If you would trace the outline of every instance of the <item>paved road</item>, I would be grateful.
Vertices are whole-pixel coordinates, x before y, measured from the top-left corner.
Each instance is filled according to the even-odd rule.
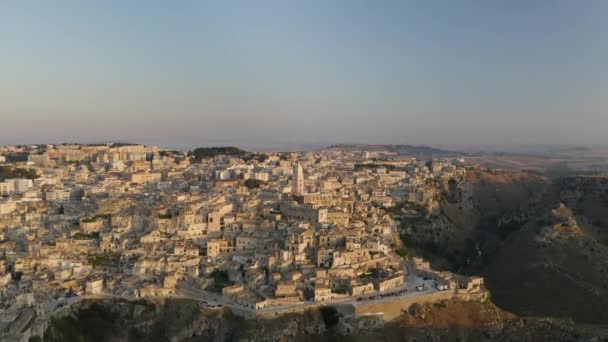
[[[396,295],[380,298],[376,298],[359,301],[355,299],[359,297],[350,297],[342,298],[331,301],[320,302],[306,301],[302,304],[290,305],[272,306],[258,310],[259,311],[265,313],[276,311],[283,311],[292,308],[304,309],[333,304],[343,304],[364,305],[389,302],[397,299],[418,297],[439,291],[435,288],[433,280],[425,280],[416,276],[409,276],[407,282],[404,286],[383,292],[376,292],[361,297],[373,297],[384,294],[394,293],[402,290],[407,289],[407,292],[400,295]],[[229,306],[235,306],[231,303],[228,303],[220,297],[222,304]],[[416,286],[424,285],[425,289],[421,291],[416,290]],[[203,295],[201,298],[210,298]]]

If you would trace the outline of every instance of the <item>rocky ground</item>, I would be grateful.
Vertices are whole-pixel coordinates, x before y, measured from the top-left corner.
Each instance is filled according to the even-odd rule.
[[[195,302],[179,300],[152,303],[143,301],[132,302],[114,301],[82,303],[63,315],[54,319],[45,332],[43,341],[251,341],[368,341],[372,340],[385,341],[597,341],[608,339],[608,331],[605,327],[577,325],[570,320],[522,318],[502,310],[491,303],[453,302],[449,301],[431,305],[414,305],[402,316],[394,321],[384,324],[374,319],[355,319],[343,316],[332,310],[326,313],[317,310],[270,320],[246,320],[225,309],[213,311],[199,309]]]
[[[588,327],[577,325],[568,320],[554,319],[521,318],[513,314],[503,311],[490,302],[484,303],[466,303],[460,302],[417,306],[410,308],[409,313],[386,326],[381,330],[377,330],[370,334],[374,340],[389,341],[593,341],[608,338],[608,330],[595,326],[592,330]],[[363,340],[361,335],[357,340]]]

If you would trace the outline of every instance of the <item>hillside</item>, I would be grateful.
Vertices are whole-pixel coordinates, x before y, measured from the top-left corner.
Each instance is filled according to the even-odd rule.
[[[173,300],[161,302],[148,302],[141,300],[135,302],[117,301],[86,302],[53,319],[44,336],[44,341],[169,341],[303,341],[307,342],[336,341],[394,341],[398,340],[417,341],[502,341],[577,340],[594,337],[608,337],[608,331],[602,327],[591,328],[574,324],[570,321],[557,319],[524,319],[500,309],[490,302],[483,303],[446,301],[438,304],[415,305],[394,321],[384,324],[378,322],[372,318],[355,320],[339,314],[336,321],[329,322],[320,310],[315,310],[304,313],[284,316],[279,319],[247,320],[234,315],[228,310],[200,310],[195,302],[182,300]]]
[[[546,179],[526,173],[495,172],[472,169],[467,172],[466,179],[462,180],[456,185],[445,183],[439,185],[439,195],[437,201],[432,205],[433,209],[413,207],[410,215],[402,220],[401,233],[405,244],[418,251],[421,255],[430,260],[434,267],[462,273],[477,274],[481,273],[486,259],[501,243],[509,235],[518,229],[531,217],[535,216],[537,204],[542,202],[549,185]]]
[[[401,155],[405,155],[415,157],[421,160],[429,160],[433,158],[439,158],[456,157],[468,154],[461,152],[441,149],[427,146],[417,145],[370,145],[348,144],[338,144],[327,147],[327,149],[336,149],[350,151],[356,150],[374,152],[389,152]]]
[[[83,302],[72,308],[61,316],[53,318],[44,334],[44,341],[169,341],[289,341],[309,335],[320,335],[328,333],[328,328],[320,311],[313,311],[299,315],[289,315],[273,320],[247,320],[225,309],[200,309],[197,302],[189,300],[172,300],[149,302],[144,300],[134,301],[108,301]]]
[[[522,314],[530,314],[573,317],[577,321],[593,323],[608,323],[608,314],[605,309],[608,302],[608,245],[606,245],[608,206],[605,196],[606,178],[569,177],[557,180],[552,186],[552,196],[561,203],[534,222],[527,223],[519,233],[510,237],[492,259],[487,268],[487,284],[498,304]]]
[[[361,341],[371,340],[382,341],[394,341],[398,340],[417,341],[560,341],[591,340],[608,336],[608,330],[604,327],[590,327],[575,324],[569,320],[553,319],[521,318],[511,313],[502,310],[490,302],[478,303],[447,302],[434,305],[423,305],[411,309],[400,318],[367,336],[364,335],[352,340]]]
[[[415,221],[405,220],[402,224],[403,238],[406,246],[430,259],[435,267],[468,273],[483,275],[497,305],[523,316],[546,316],[571,318],[578,322],[608,324],[608,314],[604,309],[608,303],[608,199],[606,190],[608,182],[604,177],[569,177],[552,180],[521,172],[492,172],[476,170],[468,173],[467,179],[450,190],[460,192],[458,201],[449,201],[453,197],[444,187],[439,204],[439,213],[432,215],[420,215]]]

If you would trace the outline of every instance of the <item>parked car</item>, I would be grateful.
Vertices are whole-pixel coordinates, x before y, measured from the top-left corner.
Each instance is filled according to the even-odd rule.
[[[448,289],[448,285],[446,284],[444,284],[436,282],[434,284],[437,289],[441,291],[449,290]]]

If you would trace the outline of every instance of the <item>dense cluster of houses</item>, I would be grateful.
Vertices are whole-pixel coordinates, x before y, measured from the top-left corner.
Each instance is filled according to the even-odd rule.
[[[325,302],[401,289],[407,281],[404,259],[394,252],[399,245],[397,226],[389,209],[404,201],[426,204],[433,200],[438,191],[432,180],[465,176],[465,168],[450,160],[436,160],[430,163],[387,152],[375,153],[373,159],[366,151],[333,149],[304,153],[270,153],[250,159],[242,156],[219,155],[195,161],[187,153],[140,145],[53,145],[0,147],[0,154],[7,166],[36,170],[35,179],[5,179],[0,184],[0,305],[8,305],[22,293],[33,293],[42,301],[64,296],[108,294],[130,298],[173,295],[179,292],[181,284],[188,282],[201,289],[216,287],[226,301],[254,310],[310,302]],[[443,274],[437,279],[448,287],[463,283]],[[436,272],[419,265],[421,269],[438,276]],[[22,160],[10,161],[20,155]]]

